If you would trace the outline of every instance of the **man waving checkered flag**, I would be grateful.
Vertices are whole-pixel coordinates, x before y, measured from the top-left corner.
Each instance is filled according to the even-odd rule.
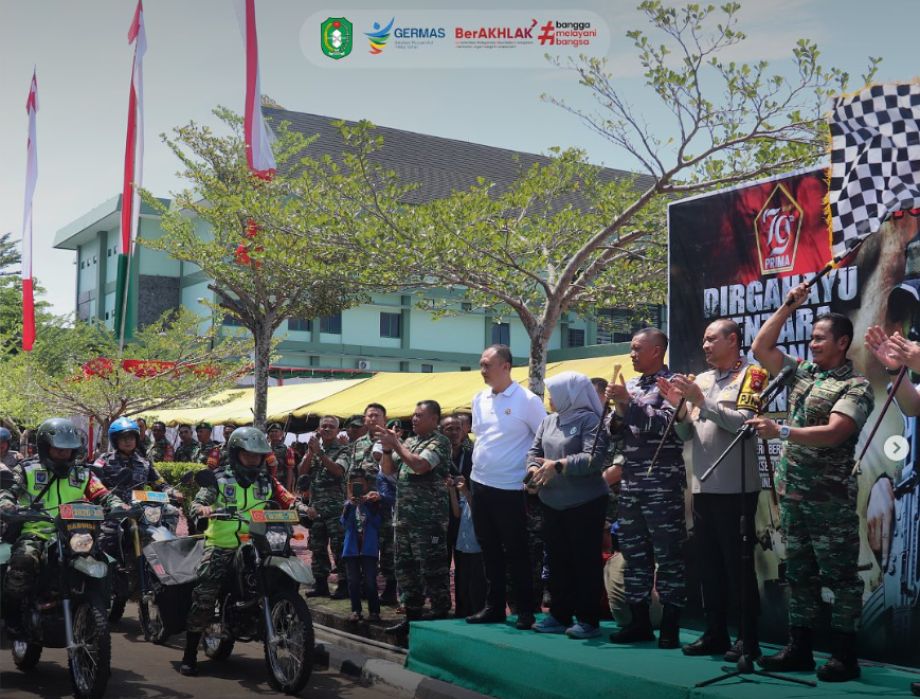
[[[829,197],[832,222],[832,253],[837,259],[880,227],[887,215],[896,211],[920,207],[920,83],[874,85],[853,95],[836,98],[830,118],[832,143]]]

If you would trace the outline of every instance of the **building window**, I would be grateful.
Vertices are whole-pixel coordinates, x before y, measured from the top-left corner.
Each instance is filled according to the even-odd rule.
[[[342,334],[342,323],[341,312],[334,315],[321,317],[320,322],[320,329],[321,333],[334,334]]]
[[[598,311],[597,330],[597,344],[604,344],[624,342],[629,342],[636,331],[646,327],[661,327],[663,319],[661,305],[643,305],[633,309],[602,309]]]
[[[421,372],[424,373],[433,373],[433,365],[431,364],[423,364],[425,363],[421,364]]]
[[[288,320],[288,331],[295,331],[312,332],[312,321],[309,319],[302,319],[292,318]]]
[[[385,338],[401,338],[401,313],[396,313],[380,312],[380,337]]]
[[[473,308],[473,304],[470,302],[462,302],[461,305],[461,310],[464,312],[472,312]]]
[[[466,372],[471,371],[471,367],[469,366],[461,366],[460,369],[460,371],[464,371]]]
[[[233,327],[242,327],[242,321],[237,317],[229,314],[224,314],[222,325],[226,326]]]
[[[509,323],[493,323],[491,330],[491,344],[499,344],[510,345],[510,327]]]
[[[567,347],[583,347],[585,344],[585,329],[580,329],[568,328]]]

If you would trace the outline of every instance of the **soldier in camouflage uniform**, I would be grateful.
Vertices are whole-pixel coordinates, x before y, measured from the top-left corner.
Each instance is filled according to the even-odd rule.
[[[609,638],[614,644],[654,640],[649,611],[652,586],[656,585],[663,607],[658,646],[665,649],[678,648],[680,611],[685,602],[685,577],[682,550],[686,537],[684,498],[686,480],[681,440],[671,431],[650,473],[648,469],[674,410],[658,390],[657,378],[668,378],[672,373],[664,363],[668,339],[659,329],[647,328],[633,335],[630,354],[634,370],[642,375],[627,382],[611,383],[605,391],[605,399],[615,401],[609,424],[611,437],[622,440],[624,458],[619,499],[620,526],[618,533],[619,544],[626,562],[625,585],[631,616],[630,623]]]
[[[183,423],[178,426],[178,433],[180,442],[175,451],[175,461],[185,463],[192,463],[197,461],[200,448],[200,444],[192,438],[192,429],[190,425]]]
[[[229,451],[228,447],[229,439],[236,427],[231,424],[224,424],[222,428],[224,440],[220,447],[218,462],[218,468],[223,469],[229,465]],[[270,474],[274,475],[273,469],[269,466],[267,466]]]
[[[762,416],[749,421],[762,439],[780,438],[785,444],[776,479],[781,501],[781,520],[787,543],[787,576],[791,595],[789,603],[790,643],[777,654],[760,659],[763,668],[781,671],[812,670],[815,665],[812,653],[812,631],[818,617],[822,601],[832,605],[831,620],[832,658],[816,672],[820,680],[838,682],[860,677],[856,648],[856,632],[862,609],[862,584],[857,575],[860,544],[858,517],[856,513],[856,483],[852,470],[858,436],[874,406],[874,394],[867,379],[855,372],[846,355],[854,334],[851,321],[841,314],[829,313],[816,317],[809,346],[814,359],[801,362],[783,353],[776,345],[787,320],[808,297],[808,287],[803,283],[788,294],[787,301],[761,328],[752,346],[757,360],[774,375],[787,366],[794,369],[787,382],[789,414],[784,426]]]
[[[340,444],[336,438],[339,428],[339,419],[334,416],[325,416],[320,419],[318,433],[313,435],[308,444],[308,450],[303,461],[301,474],[310,476],[310,504],[313,516],[309,539],[312,571],[315,579],[314,589],[307,596],[330,596],[328,578],[331,572],[329,550],[331,546],[332,561],[338,573],[338,583],[335,593],[331,595],[334,599],[347,599],[348,595],[345,567],[341,559],[344,542],[344,530],[340,520],[345,499],[344,469],[337,460],[347,449],[346,445]]]
[[[346,472],[346,476],[354,471],[364,472],[373,490],[376,482],[376,477],[380,470],[379,462],[383,454],[383,448],[376,439],[367,434],[347,446],[346,450],[340,454],[339,462]],[[385,605],[393,605],[397,604],[395,564],[395,537],[392,512],[388,507],[381,511],[381,523],[379,528],[380,572],[385,581],[385,588],[381,596],[381,603]],[[386,408],[378,403],[370,403],[365,410],[363,420],[369,431],[378,428],[383,428],[386,423]]]
[[[62,418],[51,418],[40,425],[37,432],[37,456],[22,462],[13,468],[13,483],[8,489],[0,490],[0,510],[13,510],[20,506],[26,507],[43,491],[42,510],[55,516],[61,504],[83,499],[109,508],[126,507],[117,496],[106,489],[102,482],[80,463],[83,443],[78,431],[70,421]],[[55,534],[55,525],[45,522],[27,522],[23,526],[19,537],[13,546],[3,589],[4,618],[11,635],[16,637],[21,621],[21,600],[35,583],[49,542]]]
[[[432,618],[445,618],[450,611],[449,568],[446,543],[449,501],[446,481],[451,463],[450,440],[437,430],[440,419],[440,406],[436,401],[426,400],[417,404],[412,420],[414,435],[401,443],[395,432],[375,427],[373,431],[384,450],[381,465],[383,473],[397,476],[397,491],[395,524],[396,544],[396,572],[402,603],[406,612],[406,620],[388,629],[388,633],[403,635],[409,632],[409,621],[421,619],[426,595],[431,599]]]
[[[265,469],[265,460],[271,449],[263,433],[254,427],[242,427],[235,430],[229,440],[229,466],[216,472],[216,486],[201,488],[191,504],[190,513],[194,519],[208,518],[214,509],[224,509],[231,505],[251,511],[265,509],[268,502],[273,501],[285,509],[295,506],[297,500]],[[215,604],[243,536],[248,535],[248,525],[237,521],[211,519],[205,532],[205,551],[196,572],[196,580],[187,621],[186,645],[180,668],[181,674],[190,676],[197,674],[197,650],[203,631],[214,616]]]
[[[213,424],[206,422],[200,422],[195,427],[199,445],[199,450],[196,460],[200,463],[208,466],[212,471],[220,467],[221,443],[212,439]]]
[[[9,429],[0,426],[0,468],[4,467],[11,468],[15,466],[23,460],[23,456],[18,452],[11,450],[12,435]]]
[[[148,453],[148,458],[154,463],[175,461],[175,455],[173,446],[166,437],[166,427],[164,423],[160,421],[155,421],[152,426],[153,442],[151,449]]]
[[[293,450],[286,445],[284,439],[285,434],[283,426],[276,422],[270,424],[267,431],[269,441],[273,452],[268,459],[268,469],[274,472],[275,477],[289,490],[293,490],[295,478],[296,462]]]

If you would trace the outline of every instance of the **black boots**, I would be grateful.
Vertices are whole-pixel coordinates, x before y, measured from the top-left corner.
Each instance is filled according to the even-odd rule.
[[[392,635],[403,638],[408,636],[410,629],[410,622],[414,620],[420,620],[422,617],[422,613],[414,610],[410,612],[407,610],[405,619],[401,622],[384,630],[386,634]]]
[[[664,604],[663,611],[659,632],[658,647],[662,649],[674,649],[680,647],[680,622],[681,608],[671,604]]]
[[[856,652],[856,634],[851,632],[831,631],[831,659],[824,665],[817,670],[817,676],[819,680],[827,682],[844,682],[859,678],[861,674]]]
[[[466,622],[472,624],[500,623],[504,623],[506,617],[504,611],[487,605],[483,609],[476,613],[466,617]]]
[[[631,621],[625,626],[615,633],[609,636],[609,640],[613,643],[631,643],[653,641],[655,638],[650,619],[648,601],[629,605],[631,613]]]
[[[306,597],[310,598],[315,597],[328,597],[330,594],[327,577],[323,576],[318,576],[315,580],[314,586],[312,591],[306,593]]]
[[[688,656],[719,655],[723,654],[730,650],[731,644],[727,630],[725,628],[717,629],[708,628],[700,638],[693,642],[682,647],[683,654]]]
[[[757,662],[764,670],[781,672],[798,671],[814,671],[815,665],[812,650],[812,629],[805,627],[792,626],[790,630],[790,642],[776,654],[769,656],[762,656]]]
[[[198,674],[197,659],[197,650],[200,643],[202,634],[199,632],[186,632],[186,643],[182,660],[178,671],[183,675],[188,676],[194,676]]]

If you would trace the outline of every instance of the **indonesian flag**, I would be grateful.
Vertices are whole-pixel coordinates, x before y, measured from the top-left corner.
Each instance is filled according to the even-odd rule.
[[[22,252],[21,256],[22,268],[23,320],[22,346],[24,351],[31,351],[34,343],[35,333],[34,298],[32,270],[32,211],[33,197],[38,175],[36,131],[36,114],[38,110],[37,85],[36,73],[34,69],[27,100],[26,108],[29,120],[27,150],[27,159],[22,236]]]
[[[246,87],[244,111],[244,134],[248,166],[255,176],[269,180],[275,172],[276,164],[271,148],[272,137],[261,111],[261,96],[258,57],[258,48],[254,0],[237,0],[237,14],[246,51]]]
[[[137,235],[140,207],[139,191],[142,183],[143,163],[143,93],[142,62],[147,46],[143,20],[142,1],[138,2],[128,35],[129,44],[134,43],[135,47],[130,89],[123,184],[121,230],[122,254],[129,255]]]

